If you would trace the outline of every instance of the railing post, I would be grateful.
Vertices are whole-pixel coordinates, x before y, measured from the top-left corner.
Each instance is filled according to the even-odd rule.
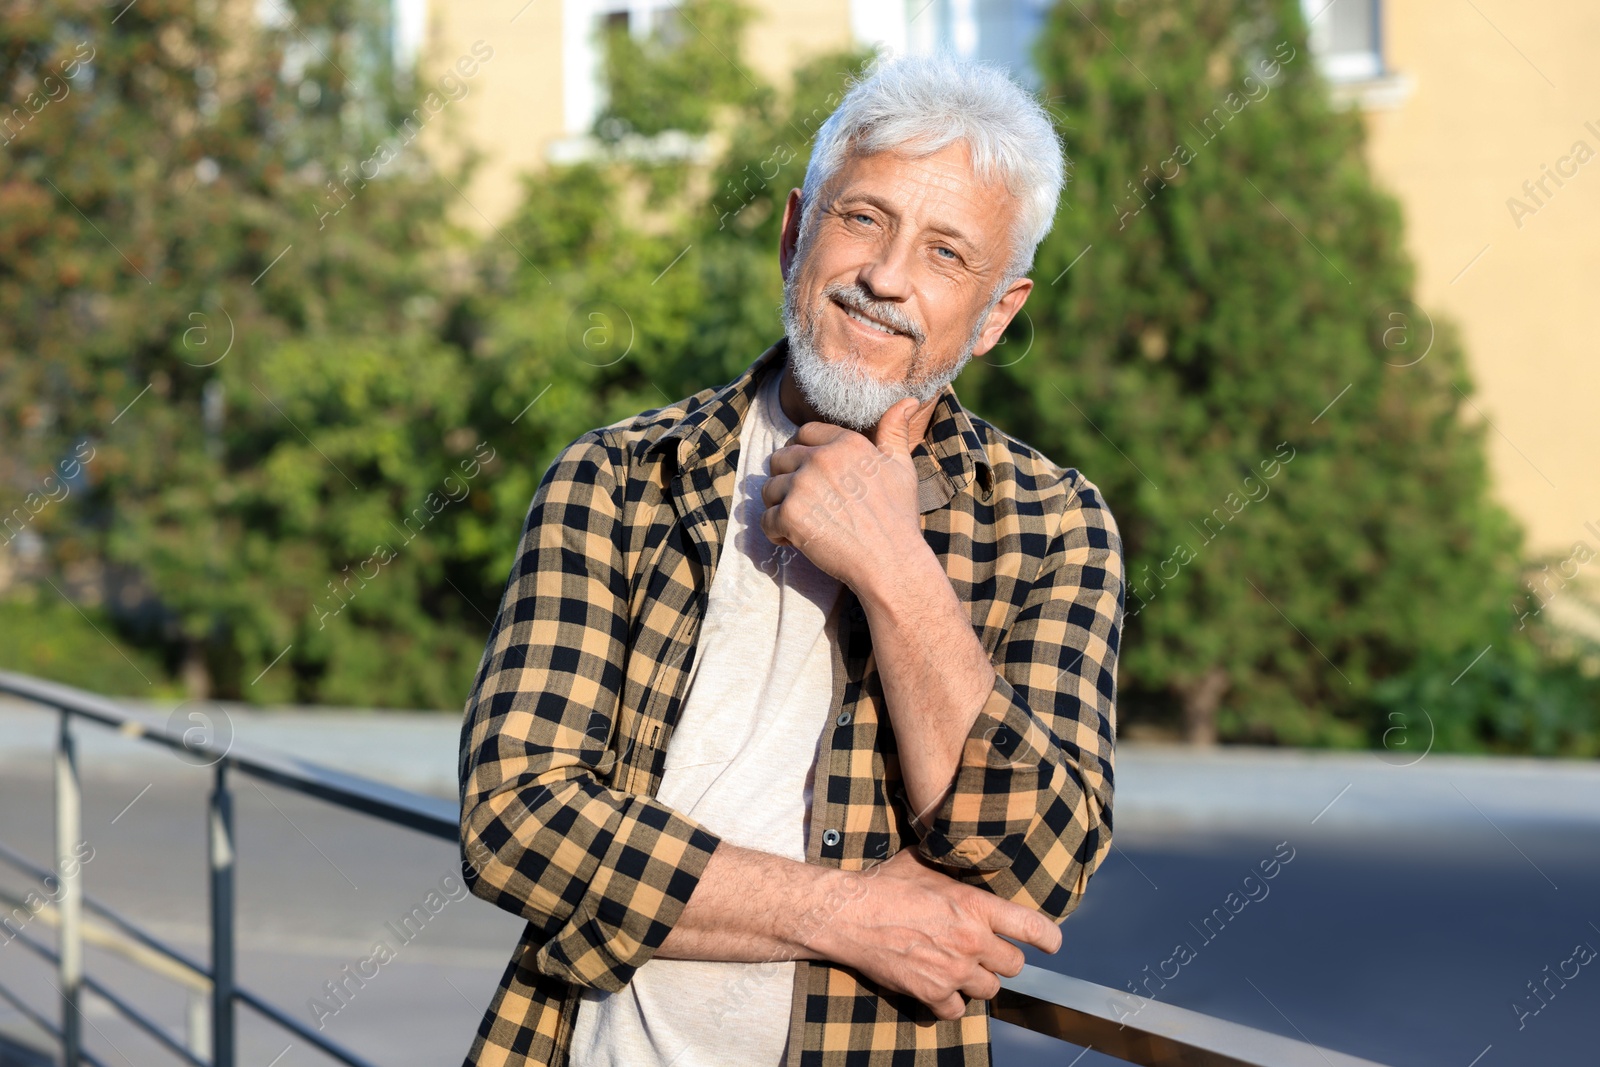
[[[199,1059],[209,1062],[212,1058],[211,1025],[211,1001],[207,994],[197,991],[190,991],[187,1018],[187,1048]]]
[[[59,916],[58,937],[58,977],[62,999],[61,1027],[63,1058],[66,1067],[78,1067],[81,1058],[82,916],[82,868],[75,852],[81,840],[81,790],[69,713],[60,711],[58,740],[55,758],[56,850],[57,907]]]
[[[208,805],[209,841],[209,884],[212,987],[211,1021],[212,1067],[235,1067],[234,869],[235,865],[231,798],[227,778],[227,760],[216,762],[214,782]]]

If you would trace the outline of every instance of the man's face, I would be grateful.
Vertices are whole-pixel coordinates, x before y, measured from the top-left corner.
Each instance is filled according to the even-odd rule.
[[[971,169],[967,147],[960,142],[920,159],[894,152],[850,156],[814,205],[800,205],[798,190],[790,195],[781,254],[785,279],[783,311],[794,380],[820,418],[866,433],[890,406],[909,395],[929,402],[969,359],[992,348],[1032,287],[1026,278],[999,289],[1012,253],[1011,236],[1018,204],[1001,183],[980,183]],[[801,209],[810,215],[803,244],[797,240]]]

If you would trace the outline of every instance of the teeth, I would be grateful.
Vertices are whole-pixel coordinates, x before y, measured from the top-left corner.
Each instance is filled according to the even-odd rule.
[[[894,335],[898,332],[867,318],[849,308],[845,308],[846,313],[853,319],[879,331],[889,335]]]

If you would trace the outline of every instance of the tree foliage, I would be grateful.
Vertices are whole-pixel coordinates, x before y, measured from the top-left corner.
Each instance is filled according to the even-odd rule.
[[[1489,496],[1481,429],[1462,410],[1471,387],[1455,332],[1412,302],[1413,269],[1403,253],[1399,206],[1376,188],[1363,161],[1360,117],[1329,108],[1295,0],[1123,0],[1056,8],[1036,56],[1074,163],[1065,209],[1037,259],[1036,293],[1016,339],[1027,355],[1003,355],[969,383],[975,403],[1016,433],[1091,474],[1121,519],[1130,562],[1123,709],[1130,717],[1182,715],[1193,738],[1222,735],[1292,743],[1359,743],[1372,739],[1374,687],[1425,662],[1465,666],[1484,645],[1507,640],[1507,604],[1515,592],[1518,531]]]
[[[605,23],[601,33],[606,101],[596,122],[596,132],[605,140],[614,142],[629,134],[650,137],[669,131],[696,136],[711,132],[720,111],[757,104],[771,96],[771,88],[758,81],[731,57],[739,53],[738,42],[754,14],[747,6],[728,0],[689,0],[654,13],[655,25],[642,34],[624,18]]]
[[[123,15],[80,2],[51,13],[3,0],[0,87],[22,102],[87,41],[94,57],[12,135],[0,157],[0,502],[48,552],[45,574],[99,573],[114,634],[224,697],[455,708],[469,686],[533,490],[554,453],[581,433],[727,380],[781,335],[776,247],[785,196],[801,183],[814,135],[868,55],[819,56],[779,95],[742,65],[737,43],[748,14],[727,0],[694,0],[656,36],[612,35],[606,48],[610,101],[596,128],[608,155],[528,175],[517,212],[479,242],[443,226],[454,191],[405,134],[448,107],[422,70],[404,93],[363,31],[384,17],[358,0],[304,2],[257,47],[239,49],[195,0],[136,5]],[[1192,736],[1273,742],[1595,753],[1600,742],[1592,651],[1558,647],[1542,620],[1517,619],[1521,535],[1488,492],[1483,443],[1457,334],[1414,303],[1398,208],[1366,172],[1358,116],[1331,109],[1312,65],[1296,0],[1084,0],[1054,10],[1036,61],[1073,168],[1062,207],[1033,272],[1036,288],[1002,345],[966,368],[956,387],[968,408],[1101,486],[1125,537],[1130,578],[1120,672],[1122,722],[1181,726]],[[712,166],[637,151],[629,137],[675,130],[724,146]],[[57,611],[51,648],[83,646]]]
[[[213,5],[171,0],[119,10],[92,3],[5,4],[0,89],[27,112],[0,158],[0,373],[6,444],[7,541],[43,540],[51,569],[81,561],[133,640],[164,649],[197,689],[234,697],[454,703],[463,671],[440,669],[477,656],[454,624],[467,605],[449,594],[439,522],[356,601],[343,581],[446,476],[461,451],[466,390],[459,351],[440,340],[437,253],[450,239],[438,224],[448,190],[418,157],[378,155],[414,102],[374,88],[397,83],[362,32],[383,9],[364,1],[304,3],[248,40],[229,39]],[[37,513],[26,501],[58,462],[86,442],[92,454],[75,492]]]

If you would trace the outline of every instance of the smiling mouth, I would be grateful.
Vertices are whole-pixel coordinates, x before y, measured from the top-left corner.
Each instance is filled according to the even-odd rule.
[[[888,336],[905,336],[902,332],[870,318],[850,307],[835,300],[836,305],[849,317],[864,326]]]

